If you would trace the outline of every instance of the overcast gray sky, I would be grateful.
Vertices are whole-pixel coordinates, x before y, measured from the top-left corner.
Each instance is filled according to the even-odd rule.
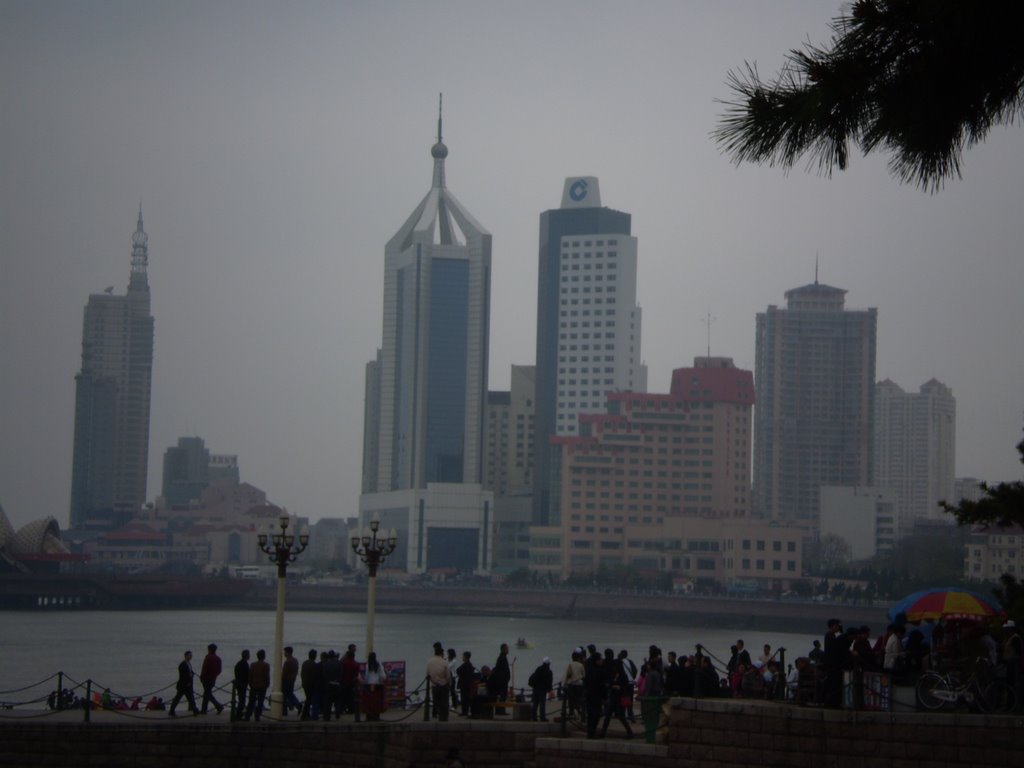
[[[753,369],[755,313],[783,303],[785,290],[813,281],[816,254],[822,281],[846,289],[849,308],[878,307],[877,374],[914,391],[932,376],[952,387],[958,403],[957,474],[993,479],[1020,478],[1016,452],[1024,411],[1024,129],[1002,127],[966,156],[964,177],[935,196],[899,184],[887,173],[884,156],[854,157],[852,169],[833,177],[729,163],[708,136],[722,110],[727,71],[750,61],[771,76],[791,47],[826,42],[840,3],[818,0],[651,2],[14,2],[0,0],[0,502],[17,525],[47,514],[68,523],[75,373],[79,368],[82,312],[90,293],[128,285],[131,235],[140,198],[150,241],[150,279],[156,328],[148,496],[158,495],[163,451],[180,436],[199,434],[214,452],[238,453],[242,475],[293,512],[315,518],[355,514],[360,486],[364,365],[380,343],[384,245],[429,189],[438,92],[444,91],[448,185],[493,236],[490,388],[507,388],[510,364],[533,364],[539,213],[558,206],[564,176],[598,175],[604,204],[631,213],[639,247],[639,292],[650,391],[668,391],[671,371],[705,350],[704,315],[712,313],[711,350]]]

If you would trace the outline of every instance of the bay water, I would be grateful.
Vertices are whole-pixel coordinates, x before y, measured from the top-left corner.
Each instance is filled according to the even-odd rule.
[[[92,679],[94,690],[108,688],[116,695],[127,698],[172,695],[178,665],[186,649],[193,650],[193,666],[198,674],[208,643],[216,643],[225,668],[217,685],[230,685],[231,671],[243,648],[273,655],[275,613],[267,610],[166,610],[158,611],[0,611],[0,702],[23,702],[49,693],[57,681],[43,682],[62,671],[66,676],[65,687]],[[723,664],[729,659],[729,646],[741,637],[755,659],[765,643],[787,649],[787,663],[809,651],[816,636],[760,631],[753,634],[730,628],[691,626],[680,628],[662,625],[567,619],[449,615],[442,610],[429,614],[377,613],[373,644],[380,660],[404,660],[407,665],[407,690],[417,688],[436,640],[460,653],[469,649],[476,667],[494,664],[502,642],[510,644],[515,687],[524,687],[530,674],[548,655],[557,680],[564,671],[573,648],[592,643],[600,649],[626,650],[638,666],[653,643],[665,653],[693,654],[698,642]],[[357,644],[357,659],[365,660],[366,615],[360,612],[288,611],[285,616],[284,645],[292,645],[301,661],[310,649],[344,651],[349,643]],[[530,647],[515,647],[521,637]]]

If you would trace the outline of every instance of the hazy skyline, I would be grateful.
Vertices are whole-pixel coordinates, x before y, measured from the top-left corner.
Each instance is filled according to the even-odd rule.
[[[597,175],[604,205],[631,213],[638,249],[638,300],[644,314],[642,346],[652,392],[667,392],[671,372],[706,352],[706,313],[712,313],[711,351],[753,371],[755,313],[784,302],[784,291],[813,281],[817,257],[821,282],[847,289],[848,308],[878,307],[877,375],[912,391],[933,377],[950,386],[957,401],[957,475],[1004,481],[1022,476],[1015,450],[1024,417],[1024,215],[1024,129],[999,128],[964,156],[964,177],[931,196],[890,177],[884,155],[853,156],[850,170],[833,176],[731,164],[709,137],[728,97],[726,73],[748,61],[772,76],[791,47],[826,41],[840,2],[399,2],[358,3],[164,2],[0,2],[0,431],[0,503],[16,526],[49,514],[68,524],[75,375],[80,366],[82,313],[90,293],[127,287],[135,216],[141,198],[150,248],[149,274],[155,330],[148,497],[159,494],[163,451],[185,435],[200,435],[212,452],[238,454],[241,475],[292,512],[314,518],[355,515],[360,488],[364,370],[381,340],[384,246],[430,187],[438,92],[444,92],[447,186],[493,236],[490,389],[508,388],[510,364],[534,364],[538,215],[558,205],[565,176]]]

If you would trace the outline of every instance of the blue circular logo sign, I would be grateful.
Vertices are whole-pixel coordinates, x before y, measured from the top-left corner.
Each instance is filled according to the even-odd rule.
[[[580,202],[586,197],[588,190],[587,182],[583,179],[580,179],[571,185],[569,192],[571,199],[576,202]]]

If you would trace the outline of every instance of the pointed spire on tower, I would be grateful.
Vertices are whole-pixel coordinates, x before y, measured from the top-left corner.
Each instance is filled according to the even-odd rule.
[[[443,102],[443,93],[439,93],[439,113],[438,120],[437,139],[438,143],[442,143],[442,124]]]
[[[136,231],[132,234],[132,247],[131,272],[129,286],[129,292],[136,290],[143,290],[148,291],[148,280],[147,276],[148,260],[148,236],[143,227],[143,218],[141,201],[140,199]]]
[[[431,150],[431,154],[434,159],[434,167],[432,187],[437,188],[441,188],[445,186],[444,166],[444,160],[448,154],[448,150],[442,139],[442,102],[443,94],[439,94],[439,110],[437,130],[437,141],[433,146]]]
[[[815,267],[815,278],[814,283],[816,286],[819,282],[819,255],[816,250]]]

